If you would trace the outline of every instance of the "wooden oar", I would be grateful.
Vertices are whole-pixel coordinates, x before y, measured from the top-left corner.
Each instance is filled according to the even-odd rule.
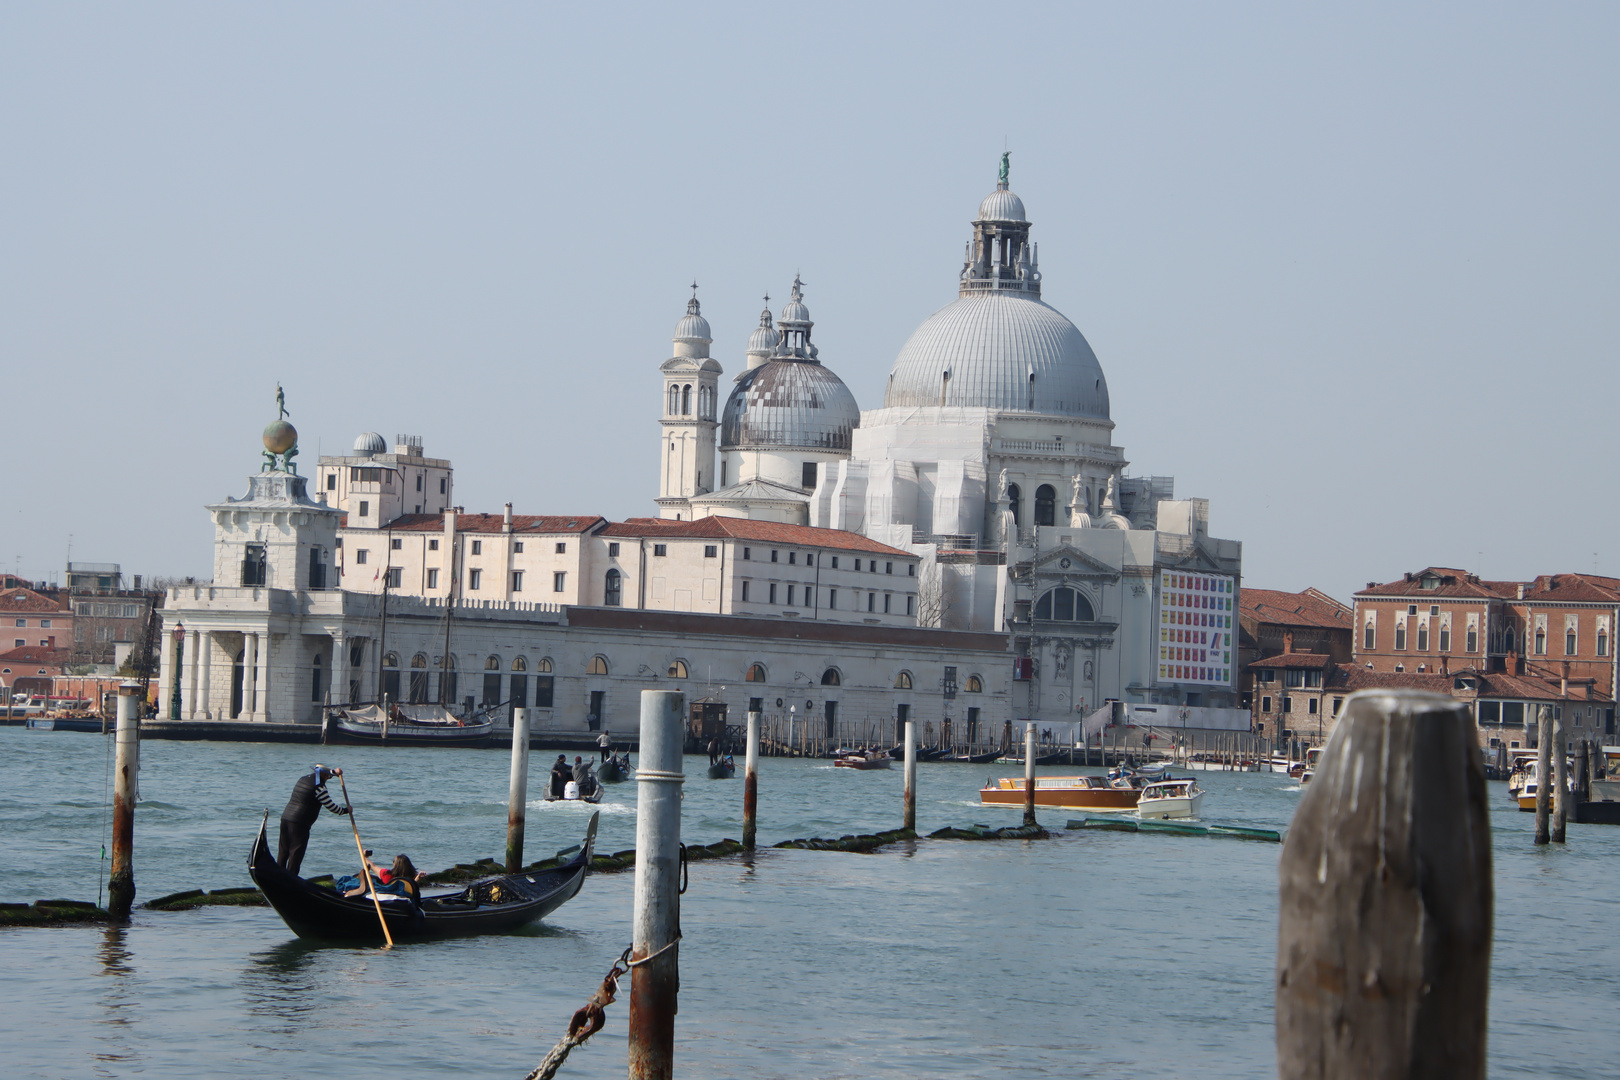
[[[339,772],[340,787],[343,793],[351,822],[351,826],[360,856],[363,874],[369,894],[373,900],[386,943],[385,948],[391,948],[393,944],[391,934],[386,923],[375,888],[372,883],[369,860],[366,855],[354,818],[352,805],[346,791],[346,783]]]

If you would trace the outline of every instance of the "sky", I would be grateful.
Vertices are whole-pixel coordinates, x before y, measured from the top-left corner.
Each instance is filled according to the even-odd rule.
[[[645,516],[655,512],[661,364],[695,279],[727,375],[737,372],[767,291],[776,310],[799,272],[821,357],[866,408],[879,408],[888,367],[913,329],[953,298],[963,245],[1005,148],[1041,250],[1044,299],[1080,326],[1102,362],[1130,475],[1174,475],[1177,496],[1210,499],[1212,533],[1243,541],[1246,585],[1338,595],[1430,565],[1460,566],[1496,579],[1581,570],[1620,574],[1613,458],[1620,250],[1617,206],[1620,8],[1614,5],[878,4],[781,5],[10,4],[0,8],[0,447],[0,570],[60,579],[66,560],[119,562],[128,574],[208,576],[213,532],[202,506],[244,493],[281,382],[306,471],[365,431],[422,435],[427,454],[454,461],[457,501],[470,511]]]

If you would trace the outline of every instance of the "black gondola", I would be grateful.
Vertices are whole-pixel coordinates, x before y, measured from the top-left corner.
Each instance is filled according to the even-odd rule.
[[[993,762],[1002,756],[1002,752],[997,749],[978,754],[961,754],[946,758],[943,760],[961,763],[981,764]]]
[[[628,753],[623,753],[613,756],[601,763],[596,770],[597,778],[604,783],[615,783],[627,780],[633,768],[630,763]]]
[[[580,892],[592,856],[598,817],[593,813],[579,854],[553,869],[534,873],[492,876],[478,880],[458,892],[422,897],[420,907],[405,899],[383,901],[383,916],[395,941],[426,940],[508,932],[522,928],[552,912]],[[281,868],[268,850],[265,815],[248,860],[249,875],[289,928],[301,938],[380,943],[383,938],[376,907],[369,896],[343,897],[330,887],[315,885]]]
[[[729,757],[708,766],[708,777],[712,779],[718,779],[733,778],[736,768],[734,761]]]

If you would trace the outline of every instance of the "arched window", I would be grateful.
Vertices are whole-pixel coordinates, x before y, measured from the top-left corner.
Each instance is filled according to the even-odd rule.
[[[679,411],[679,403],[680,391],[677,385],[671,384],[669,388],[669,400],[668,413],[671,415],[678,415]]]
[[[1021,491],[1019,486],[1011,483],[1008,487],[1008,506],[1015,525],[1021,523]]]
[[[692,388],[689,384],[682,387],[681,400],[681,415],[691,415],[691,394]]]
[[[1506,651],[1512,654],[1515,650],[1515,635],[1513,627],[1510,625],[1506,628],[1505,637]]]
[[[1545,628],[1537,626],[1535,633],[1535,655],[1545,655],[1546,651],[1546,633]]]
[[[839,671],[835,668],[828,668],[823,673],[820,680],[821,685],[837,687],[841,685],[841,676]]]
[[[1051,485],[1043,484],[1037,490],[1035,497],[1035,526],[1051,526],[1055,524],[1055,510],[1056,494],[1055,490]]]
[[[428,661],[425,655],[421,653],[414,655],[410,663],[411,670],[409,678],[408,697],[409,702],[413,704],[425,704],[428,700],[429,674],[427,670]]]
[[[536,665],[536,672],[544,674],[553,672],[553,664],[551,658],[547,657],[539,660]]]
[[[417,653],[412,659],[410,666],[414,669],[425,669],[428,664],[427,657],[423,654]]]
[[[512,668],[513,672],[527,672],[527,659],[522,656],[518,656],[513,659]]]
[[[609,667],[607,659],[601,655],[595,655],[589,662],[587,668],[587,675],[605,676],[609,674]]]
[[[388,652],[383,658],[383,668],[398,668],[399,664],[399,657],[397,653],[393,652]]]
[[[604,585],[604,606],[622,606],[622,580],[620,571],[611,567],[606,573]]]
[[[501,663],[498,656],[492,655],[486,659],[485,666],[485,671],[497,671],[501,670]]]
[[[1575,629],[1571,628],[1566,631],[1566,645],[1565,649],[1566,655],[1572,656],[1576,654],[1577,648],[1577,637]]]
[[[754,663],[747,670],[745,677],[746,682],[759,683],[764,683],[768,681],[766,668],[761,663]]]
[[[1082,594],[1068,587],[1059,587],[1051,590],[1041,596],[1035,607],[1034,617],[1038,620],[1092,622],[1096,620],[1090,601]]]
[[[687,663],[683,660],[679,659],[675,659],[670,664],[667,671],[668,677],[678,679],[685,679],[689,677],[689,671]]]
[[[909,690],[913,688],[913,680],[910,672],[903,670],[897,674],[894,683],[894,689]]]
[[[983,684],[981,676],[972,673],[966,680],[965,691],[971,693],[983,693]]]

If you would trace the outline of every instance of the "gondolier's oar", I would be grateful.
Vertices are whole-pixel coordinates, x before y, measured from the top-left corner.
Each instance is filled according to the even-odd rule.
[[[340,787],[343,793],[351,822],[352,829],[361,860],[362,870],[369,894],[373,900],[386,943],[385,948],[392,948],[393,941],[381,908],[371,877],[369,860],[366,856],[354,818],[352,805],[346,791],[346,783],[339,772]]]

